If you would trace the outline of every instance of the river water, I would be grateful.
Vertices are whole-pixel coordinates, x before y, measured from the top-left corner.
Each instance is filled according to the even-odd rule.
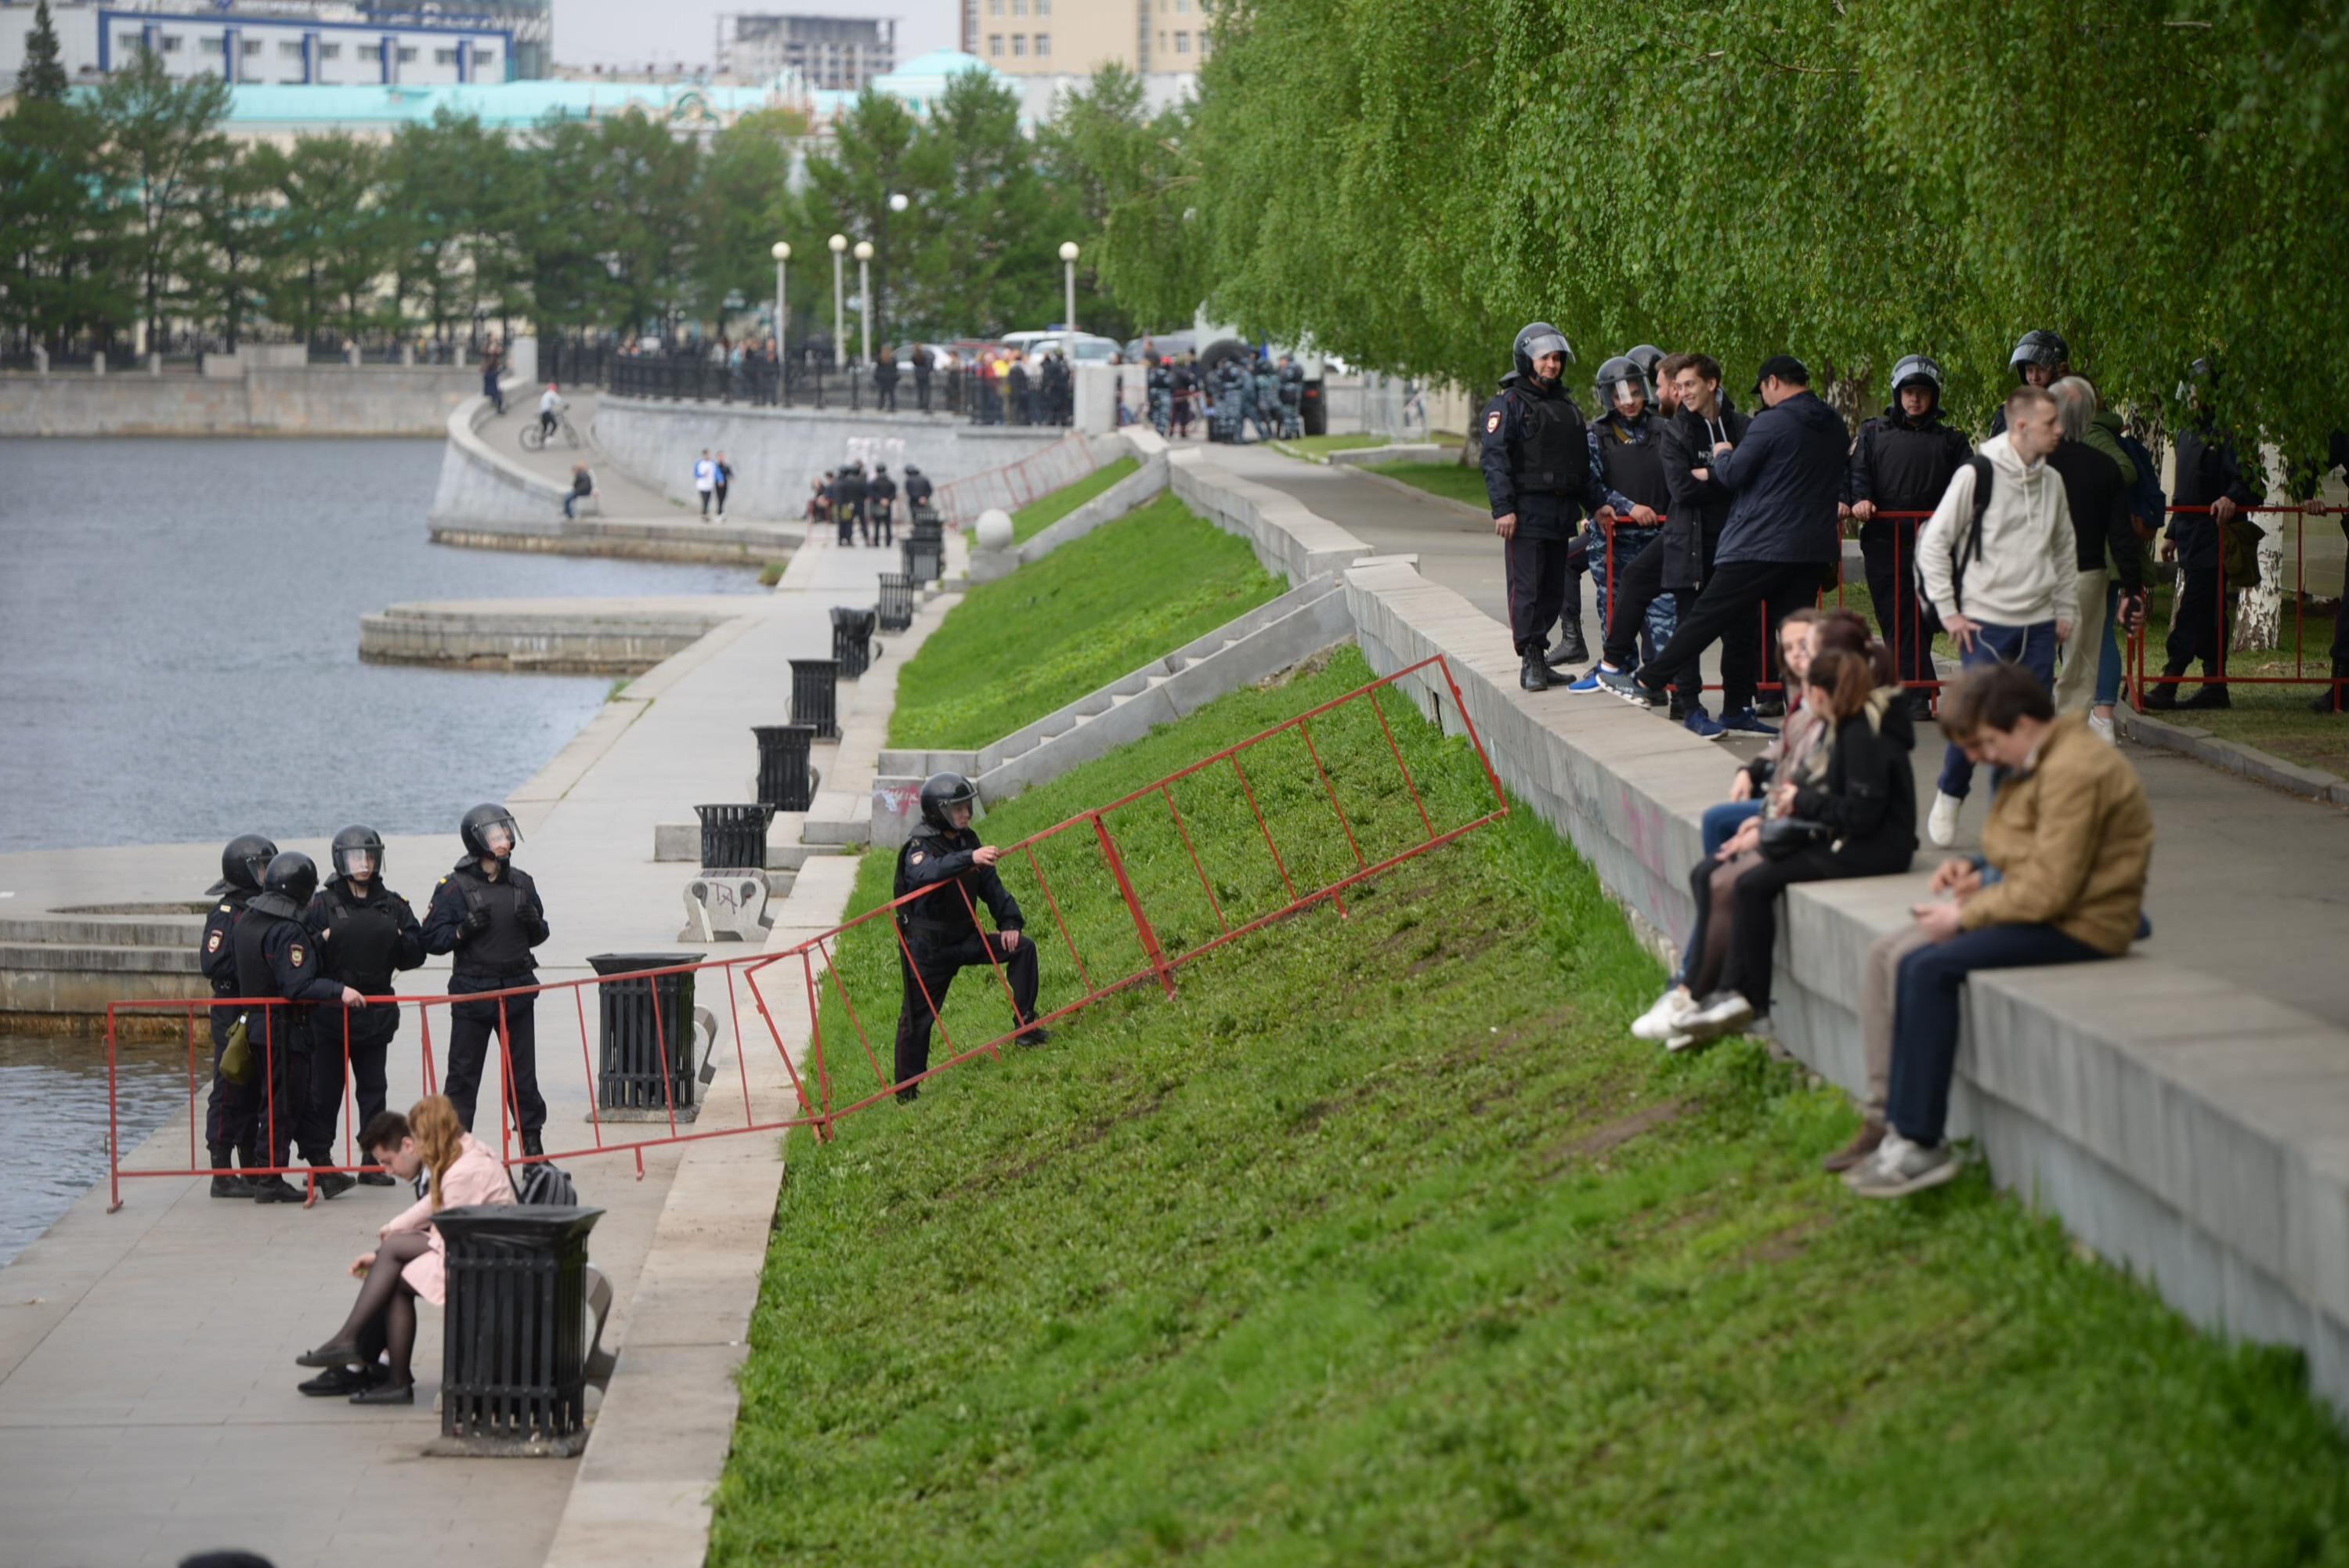
[[[0,1034],[0,1265],[7,1264],[107,1171],[108,1105],[106,1044],[99,1037]],[[123,1150],[128,1154],[187,1102],[189,1062],[185,1042],[123,1042],[119,1046],[116,1103]]]
[[[0,439],[0,851],[227,839],[242,831],[324,837],[356,820],[387,832],[450,831],[464,809],[523,783],[594,714],[612,684],[608,679],[360,665],[357,655],[358,616],[399,601],[471,597],[758,592],[754,574],[740,569],[479,552],[434,546],[426,536],[442,443],[415,439]]]

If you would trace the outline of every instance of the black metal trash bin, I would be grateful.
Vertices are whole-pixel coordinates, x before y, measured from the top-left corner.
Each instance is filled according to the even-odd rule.
[[[780,810],[803,811],[809,809],[820,775],[810,764],[811,748],[817,734],[812,725],[752,726],[760,751],[758,790],[761,802]]]
[[[902,631],[910,628],[914,615],[915,584],[910,577],[903,573],[884,573],[879,575],[879,602],[876,608],[879,628],[885,631]]]
[[[918,530],[902,542],[901,551],[904,574],[911,583],[925,583],[940,580],[943,573],[944,547],[942,535],[928,535]]]
[[[812,727],[818,738],[837,739],[841,734],[837,720],[837,682],[840,667],[836,660],[789,660],[792,676],[792,723]]]
[[[774,808],[763,803],[698,805],[695,808],[701,825],[701,863],[705,868],[764,870],[766,865],[766,838]]]
[[[865,673],[881,650],[872,642],[878,613],[872,609],[856,609],[836,606],[831,610],[833,661],[838,665],[840,679],[854,679]]]
[[[590,1346],[586,1308],[587,1237],[604,1211],[589,1207],[510,1204],[450,1206],[433,1217],[447,1246],[440,1436],[427,1450],[439,1455],[568,1457],[580,1453],[587,1439],[584,1398]]]
[[[681,1120],[693,1117],[698,1078],[693,1058],[694,975],[645,973],[698,963],[703,953],[597,954],[587,960],[604,980],[598,982],[600,1046],[596,1088],[598,1111],[626,1119],[665,1117],[674,1111]]]

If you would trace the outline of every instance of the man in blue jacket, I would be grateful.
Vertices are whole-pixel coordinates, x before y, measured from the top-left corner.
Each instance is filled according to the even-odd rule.
[[[1842,418],[1809,391],[1807,369],[1793,356],[1778,355],[1764,363],[1758,383],[1764,410],[1754,418],[1742,442],[1717,441],[1710,471],[1693,470],[1697,480],[1713,479],[1734,495],[1712,573],[1664,651],[1634,676],[1602,675],[1609,688],[1635,702],[1661,707],[1669,698],[1662,686],[1647,684],[1694,661],[1716,640],[1723,645],[1723,731],[1775,734],[1752,710],[1766,644],[1775,634],[1776,615],[1812,602],[1840,552],[1836,520],[1851,439]]]

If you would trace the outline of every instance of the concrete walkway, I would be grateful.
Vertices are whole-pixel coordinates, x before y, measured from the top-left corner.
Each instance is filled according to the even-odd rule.
[[[234,1545],[261,1552],[281,1568],[388,1560],[698,1563],[706,1547],[707,1494],[731,1436],[734,1388],[781,1168],[779,1140],[761,1134],[647,1152],[568,1160],[584,1202],[605,1209],[590,1247],[619,1297],[606,1336],[622,1359],[585,1458],[567,1461],[423,1460],[440,1372],[440,1314],[427,1310],[414,1358],[420,1401],[411,1409],[367,1410],[296,1395],[295,1355],[331,1334],[352,1298],[345,1269],[405,1199],[397,1190],[361,1188],[311,1211],[209,1200],[199,1181],[176,1176],[128,1180],[119,1213],[95,1189],[0,1274],[0,1562],[26,1565],[172,1563],[197,1549]],[[510,801],[525,836],[516,861],[538,879],[554,926],[540,976],[549,982],[588,975],[587,954],[677,951],[686,867],[654,862],[654,825],[705,803],[751,799],[757,752],[748,727],[787,717],[787,658],[828,655],[832,604],[868,604],[894,552],[828,549],[802,552],[781,590],[635,683]],[[27,896],[99,885],[124,903],[183,899],[216,874],[216,846],[0,857],[0,885]],[[740,1068],[723,984],[709,980],[698,999],[719,1015],[718,1081],[702,1129],[742,1117],[742,1079],[761,1120],[788,1103],[785,1073],[746,991]],[[539,1053],[551,1151],[591,1140],[578,1009],[557,993],[539,1005]],[[839,917],[855,862],[835,856],[803,871],[766,945],[785,946]],[[942,611],[932,604],[862,682],[843,689],[852,736],[883,726],[898,669]],[[387,879],[420,905],[458,852],[453,834],[388,844]],[[160,1170],[189,1163],[190,1127],[183,1114],[146,1140],[125,1165]],[[404,1106],[420,1088],[412,1016],[395,1048],[391,1103]],[[415,995],[442,989],[445,960],[406,980]],[[777,1007],[785,1048],[796,1048],[800,1029]]]
[[[593,430],[600,394],[591,389],[567,393],[569,421],[590,444],[576,449],[557,443],[533,453],[520,446],[519,432],[537,420],[537,393],[529,387],[509,387],[506,415],[492,417],[479,428],[479,435],[498,455],[523,469],[561,485],[570,484],[574,464],[585,463],[593,473],[599,491],[600,516],[610,521],[678,521],[693,514],[693,509],[668,499],[655,488],[633,478],[595,443]]]
[[[2178,968],[2219,975],[2340,1026],[2349,1026],[2349,966],[2341,958],[2341,934],[2349,928],[2349,811],[2273,789],[2167,750],[2123,743],[2152,799],[2160,833],[2146,907],[2156,934],[2138,950]],[[1506,645],[1506,593],[1497,542],[1489,529],[1430,498],[1425,501],[1336,466],[1314,466],[1258,447],[1216,446],[1207,457],[1228,471],[1287,493],[1381,552],[1417,553],[1422,574],[1457,592],[1494,620],[1495,643]],[[1927,732],[1914,758],[1920,829],[1932,799],[1941,750],[1938,733]],[[1555,706],[1554,726],[1563,732],[1595,703],[1609,713],[1621,706],[1609,699],[1552,691],[1538,700]],[[1737,756],[1754,748],[1714,745],[1687,738],[1692,767],[1717,767],[1725,781]],[[1981,782],[1961,817],[1958,850],[1975,850],[1987,809],[1986,781]],[[1596,632],[1597,612],[1586,590],[1585,631]]]

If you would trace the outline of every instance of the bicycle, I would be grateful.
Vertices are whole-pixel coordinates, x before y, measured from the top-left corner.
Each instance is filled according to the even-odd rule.
[[[522,449],[533,452],[541,450],[548,444],[550,438],[542,421],[533,420],[517,432]],[[556,430],[553,438],[564,446],[573,449],[584,449],[585,443],[583,437],[565,414],[559,414]]]

